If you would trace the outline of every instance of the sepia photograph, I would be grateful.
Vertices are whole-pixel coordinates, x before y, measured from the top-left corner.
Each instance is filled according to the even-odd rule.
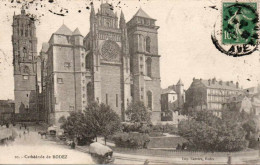
[[[243,165],[260,164],[260,77],[259,22],[260,0],[254,0],[0,0],[0,164],[79,164],[83,165],[102,164],[138,165],[195,164],[215,164],[224,165],[239,164]]]

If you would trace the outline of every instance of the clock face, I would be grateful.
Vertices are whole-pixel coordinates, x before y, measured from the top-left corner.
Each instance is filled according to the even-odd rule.
[[[106,40],[108,41],[105,41],[101,49],[101,53],[102,57],[106,60],[117,60],[119,56],[120,52],[120,50],[119,45],[115,42],[110,40]]]

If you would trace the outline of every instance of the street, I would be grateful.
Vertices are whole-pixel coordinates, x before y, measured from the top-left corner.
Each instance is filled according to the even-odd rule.
[[[9,142],[7,146],[0,146],[0,164],[40,164],[38,163],[45,164],[96,164],[92,160],[91,156],[87,153],[79,151],[75,149],[71,149],[70,146],[65,145],[59,142],[53,141],[49,138],[45,139],[45,136],[41,137],[35,129],[35,127],[29,127],[29,134],[23,127],[20,131],[19,126],[13,127],[17,132],[18,136],[16,138],[14,142]],[[145,162],[142,160],[138,160],[120,156],[119,158],[117,155],[114,164],[142,164]]]
[[[24,134],[24,128],[20,129],[15,128],[21,136],[20,138],[18,135],[14,142],[10,142],[8,146],[0,146],[0,164],[40,164],[38,163],[45,164],[93,164],[92,158],[89,154],[78,151],[74,149],[70,149],[70,147],[62,144],[58,144],[57,142],[46,139],[41,137],[36,131],[31,128],[30,129],[29,133]]]

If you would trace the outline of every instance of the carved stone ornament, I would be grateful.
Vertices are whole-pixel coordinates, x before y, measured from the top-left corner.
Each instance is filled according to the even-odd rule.
[[[120,50],[119,45],[115,42],[110,40],[106,40],[108,41],[105,41],[101,49],[101,53],[102,57],[106,60],[117,60],[118,56],[119,58]]]

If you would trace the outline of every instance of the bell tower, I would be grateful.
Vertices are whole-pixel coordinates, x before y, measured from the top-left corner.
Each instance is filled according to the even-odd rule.
[[[131,62],[130,60],[131,71],[133,78],[133,84],[131,90],[132,90],[133,100],[135,102],[141,101],[151,110],[152,114],[151,120],[154,122],[161,121],[161,113],[160,96],[161,92],[160,81],[160,55],[158,55],[158,32],[159,26],[154,25],[156,20],[152,18],[140,8],[130,21],[127,24],[128,37],[129,41],[130,54]]]
[[[12,42],[13,48],[13,57],[14,79],[14,83],[15,109],[15,113],[37,113],[37,86],[36,73],[37,51],[37,46],[36,29],[35,25],[34,20],[29,17],[25,12],[24,8],[22,7],[20,15],[15,15],[14,13],[12,26],[13,28]]]

